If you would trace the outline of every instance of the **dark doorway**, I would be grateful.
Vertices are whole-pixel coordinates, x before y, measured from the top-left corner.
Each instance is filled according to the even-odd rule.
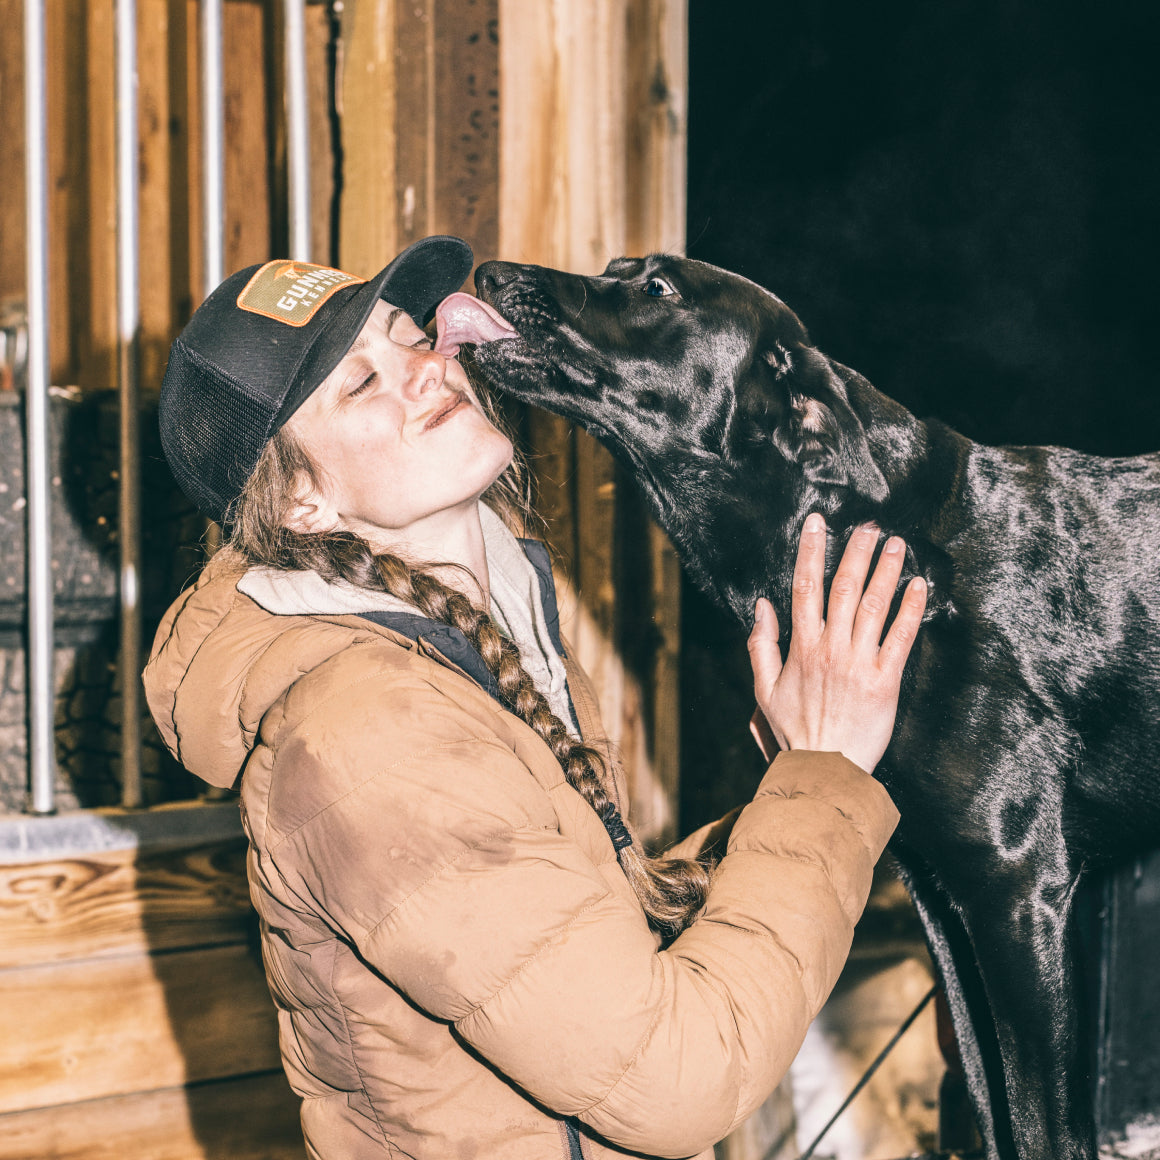
[[[1160,399],[1154,357],[1160,168],[1155,140],[1160,92],[1150,6],[1121,0],[1102,6],[1010,0],[909,0],[883,5],[837,0],[795,3],[691,0],[688,254],[746,275],[777,293],[798,313],[818,347],[853,367],[920,416],[935,415],[974,439],[995,443],[1057,443],[1116,456],[1160,448]],[[753,703],[739,632],[692,591],[685,598],[684,733],[686,823],[736,802],[753,773],[745,720]]]

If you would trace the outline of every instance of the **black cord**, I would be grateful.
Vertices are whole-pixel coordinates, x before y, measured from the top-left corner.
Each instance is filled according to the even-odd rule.
[[[845,1111],[869,1081],[894,1047],[938,991],[937,983],[929,990],[903,1022],[890,1040],[870,1065],[839,1107],[808,1147],[797,1160],[810,1160],[817,1147],[833,1125]]]

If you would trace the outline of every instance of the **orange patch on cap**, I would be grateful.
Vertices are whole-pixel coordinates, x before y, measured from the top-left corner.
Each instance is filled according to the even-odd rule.
[[[303,326],[310,322],[320,307],[338,290],[346,286],[362,283],[366,280],[332,268],[294,261],[274,260],[263,265],[253,276],[237,298],[237,305],[241,309],[297,327]]]

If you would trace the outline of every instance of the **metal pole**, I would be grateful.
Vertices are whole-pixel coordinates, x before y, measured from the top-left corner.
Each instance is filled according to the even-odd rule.
[[[305,24],[305,0],[285,0],[284,9],[285,68],[289,225],[290,257],[299,261],[310,261],[310,226],[311,220],[309,150]]]
[[[140,559],[140,503],[138,361],[139,306],[136,0],[117,0],[115,19],[116,59],[117,276],[118,362],[120,417],[120,477],[119,500],[120,583],[120,636],[122,804],[129,809],[143,805],[141,773],[141,613],[139,595]]]
[[[25,0],[25,118],[28,354],[26,401],[27,513],[27,599],[28,607],[30,812],[49,815],[54,812],[54,772],[53,585],[51,569],[51,507],[49,451],[49,393],[48,203],[45,28],[43,0]]]
[[[222,0],[200,0],[200,60],[202,128],[203,216],[203,292],[206,297],[225,278],[223,237],[224,215],[224,135],[222,37]]]

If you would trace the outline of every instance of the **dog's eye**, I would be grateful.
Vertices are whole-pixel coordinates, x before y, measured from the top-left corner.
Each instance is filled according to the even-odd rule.
[[[667,281],[655,277],[648,280],[644,288],[645,295],[656,297],[661,297],[673,295],[677,292]]]

